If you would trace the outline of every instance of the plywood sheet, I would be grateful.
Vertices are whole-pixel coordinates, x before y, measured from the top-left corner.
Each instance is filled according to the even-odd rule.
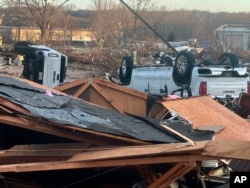
[[[213,126],[217,125],[226,127],[223,130],[215,134],[215,138],[220,138],[240,140],[250,140],[250,123],[245,119],[236,114],[214,100],[209,96],[201,96],[199,97],[195,97],[164,101],[162,103],[167,110],[172,110],[176,112],[183,117],[184,117],[193,123],[193,128],[196,129],[203,126]]]

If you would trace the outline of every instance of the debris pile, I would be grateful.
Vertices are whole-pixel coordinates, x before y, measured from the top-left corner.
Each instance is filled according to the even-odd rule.
[[[0,79],[0,97],[1,101],[0,110],[1,129],[0,156],[0,163],[1,181],[9,187],[126,187],[140,186],[149,187],[168,187],[174,184],[190,187],[200,187],[205,184],[210,187],[229,184],[229,179],[228,175],[233,169],[237,169],[236,160],[250,160],[249,139],[250,131],[248,122],[236,114],[219,104],[208,96],[169,100],[157,98],[116,85],[104,80],[93,78],[80,79],[53,89],[25,80],[2,75]]]

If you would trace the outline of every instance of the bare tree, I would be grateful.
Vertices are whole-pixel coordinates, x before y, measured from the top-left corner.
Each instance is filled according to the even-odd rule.
[[[76,25],[77,25],[75,20],[71,15],[67,14],[64,13],[66,12],[61,12],[60,15],[59,13],[55,19],[56,21],[54,25],[55,29],[58,28],[60,28],[62,32],[63,33],[59,33],[57,40],[59,39],[59,41],[63,41],[64,46],[65,45],[69,45],[71,43],[72,37],[72,29],[73,31],[75,27],[76,29]],[[52,27],[51,29],[53,29]],[[53,32],[52,34],[54,34]]]
[[[145,19],[148,17],[149,17],[148,12],[152,11],[155,7],[155,2],[152,0],[127,0],[127,2],[126,4],[131,7],[134,11],[134,12]],[[127,22],[129,28],[132,28],[130,35],[133,42],[134,43],[140,32],[138,32],[138,27],[142,27],[142,23],[140,22],[138,17],[134,16],[131,12],[128,12],[128,17],[129,22]]]
[[[48,37],[49,32],[48,32],[54,23],[55,21],[54,19],[64,4],[68,2],[70,0],[64,0],[59,3],[58,2],[60,1],[54,0],[4,0],[5,4],[8,8],[12,9],[11,8],[16,10],[15,12],[21,21],[21,19],[29,20],[32,24],[32,22],[40,29],[41,33],[41,39],[42,41],[46,41]]]
[[[105,43],[105,45],[117,45],[120,35],[121,32],[120,23],[119,9],[118,4],[115,3],[114,0],[92,0],[92,4],[93,3],[91,8],[95,11],[95,15],[92,22],[92,27],[98,39],[104,39]]]
[[[140,28],[143,27],[141,22],[138,22],[138,18],[133,15],[129,10],[124,7],[121,3],[117,3],[113,0],[92,0],[93,4],[92,9],[96,12],[95,17],[93,20],[93,27],[96,32],[96,36],[100,38],[101,37],[105,37],[106,41],[110,42],[113,45],[117,45],[123,40],[127,41],[130,40],[134,44],[135,39],[139,37]],[[153,9],[154,5],[153,0],[126,0],[129,4],[137,13],[141,15],[143,14],[147,15],[147,11]]]

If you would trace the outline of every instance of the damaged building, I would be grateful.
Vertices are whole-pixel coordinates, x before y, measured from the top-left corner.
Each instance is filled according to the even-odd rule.
[[[225,24],[215,29],[215,34],[219,45],[221,45],[224,49],[224,51],[231,50],[249,50],[250,48],[250,24]]]
[[[94,78],[84,78],[52,89],[27,80],[1,75],[0,80],[0,112],[1,125],[0,130],[0,187],[120,187],[147,187],[151,188],[168,187],[174,187],[174,184],[191,187],[201,187],[201,183],[211,187],[229,184],[229,176],[215,176],[213,166],[228,169],[231,159],[238,160],[249,160],[250,152],[250,133],[249,124],[246,120],[219,104],[208,96],[196,97],[171,100],[155,97],[113,84],[107,81]],[[228,175],[225,170],[224,175]]]

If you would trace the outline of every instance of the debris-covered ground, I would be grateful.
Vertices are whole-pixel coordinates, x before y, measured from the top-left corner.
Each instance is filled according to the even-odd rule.
[[[109,73],[113,76],[117,76],[117,70],[121,63],[122,58],[127,55],[134,57],[136,56],[136,63],[140,64],[144,64],[151,63],[156,60],[153,56],[159,52],[164,51],[162,52],[172,55],[170,56],[175,56],[171,50],[162,50],[157,48],[153,46],[145,46],[137,48],[122,48],[112,49],[108,48],[100,50],[101,49],[95,48],[84,50],[68,50],[64,53],[69,57],[69,61],[68,70],[75,70],[74,74],[79,70],[85,70],[97,77],[103,77],[107,71]],[[249,67],[250,61],[250,52],[246,51],[236,51],[232,53],[236,54],[239,60],[240,64],[244,65]],[[210,49],[207,51],[205,51],[209,60],[217,61],[223,52],[214,49]],[[202,54],[194,54],[196,58],[197,62],[203,61],[200,56]],[[136,49],[136,54],[134,53]]]
[[[86,48],[62,49],[56,49],[66,55],[67,55],[69,59],[67,69],[67,73],[65,82],[70,82],[77,79],[90,76],[94,76],[100,78],[104,77],[106,73],[110,73],[113,77],[117,77],[117,70],[121,63],[122,58],[127,55],[134,56],[135,48],[131,47],[132,48],[119,48],[115,49],[105,48],[101,50],[98,48]],[[141,64],[151,62],[154,60],[153,55],[160,51],[160,49],[158,49],[153,46],[144,46],[136,49],[137,51],[137,63]],[[10,66],[6,64],[0,66],[0,73],[17,77],[21,77],[23,67],[21,64],[17,65],[13,60]],[[241,64],[249,66],[250,60],[250,52],[246,51],[238,51],[234,52],[238,57]],[[211,49],[208,52],[208,58],[213,60],[219,57],[219,52]],[[166,50],[165,53],[169,53]],[[199,58],[198,61],[202,61]]]
[[[80,49],[72,49],[74,50],[68,49],[67,50],[61,49],[56,49],[68,56],[67,74],[65,82],[68,82],[85,77],[92,76],[102,78],[106,73],[110,73],[112,76],[116,76],[117,72],[121,62],[122,57],[126,55],[133,55],[133,50],[127,50],[123,48],[119,49],[110,49],[108,48],[100,50],[99,48],[93,48],[89,49],[87,48],[83,49],[79,48]],[[10,65],[4,64],[0,66],[0,73],[17,77],[21,77],[23,67],[22,64],[17,65],[13,60]],[[149,49],[145,48],[146,49],[139,49],[140,56],[149,56],[149,54],[142,54]]]
[[[102,77],[105,75],[105,71],[110,73],[115,74],[117,68],[119,67],[120,63],[119,58],[120,60],[122,55],[111,52],[111,50],[103,50],[101,51],[97,49],[90,49],[92,50],[80,51],[66,51],[65,53],[68,57],[69,59],[67,67],[67,72],[65,82],[71,82],[71,81],[85,77],[91,76]],[[23,66],[22,64],[18,64],[13,61],[12,62],[9,66],[9,64],[4,64],[0,66],[0,74],[11,75],[9,76],[20,77],[21,75],[23,70]]]
[[[236,162],[249,161],[249,123],[235,114],[221,106],[207,96],[168,101],[158,101],[153,105],[148,103],[152,100],[147,94],[139,94],[114,84],[108,81],[92,78],[92,82],[77,79],[85,77],[103,77],[105,72],[115,75],[123,56],[132,53],[124,49],[109,50],[90,49],[82,50],[64,51],[69,58],[66,78],[65,82],[69,82],[53,91],[54,95],[44,95],[44,88],[28,81],[18,79],[2,77],[1,91],[1,136],[5,139],[2,145],[0,169],[4,184],[9,185],[18,182],[18,186],[25,183],[28,187],[40,187],[44,185],[52,187],[68,187],[72,185],[88,187],[105,187],[159,187],[170,187],[170,184],[175,183],[182,187],[216,187],[220,186],[229,187],[229,172],[238,169],[239,165],[235,165]],[[0,67],[0,73],[20,78],[24,65],[14,63],[5,64]],[[189,133],[197,132],[188,130],[188,134],[179,130],[181,123],[185,123],[184,128],[193,126],[201,137],[196,136],[192,139]],[[138,62],[142,63],[149,55],[140,50]],[[246,104],[250,96],[246,95],[242,103]],[[171,139],[159,144],[157,139]],[[151,137],[144,138],[146,134],[138,134],[139,131],[146,133]],[[56,94],[61,91],[69,95],[67,96]],[[148,119],[143,113],[156,120]],[[109,121],[99,121],[107,117]],[[165,121],[158,123],[157,118]],[[80,101],[72,96],[84,99]],[[133,130],[126,126],[133,125]],[[126,136],[134,133],[134,137]],[[173,114],[168,109],[174,109]],[[119,114],[124,111],[128,114]],[[246,59],[242,54],[241,59]],[[119,100],[124,97],[127,100]],[[27,88],[27,83],[31,84]],[[212,141],[213,137],[217,138]]]

